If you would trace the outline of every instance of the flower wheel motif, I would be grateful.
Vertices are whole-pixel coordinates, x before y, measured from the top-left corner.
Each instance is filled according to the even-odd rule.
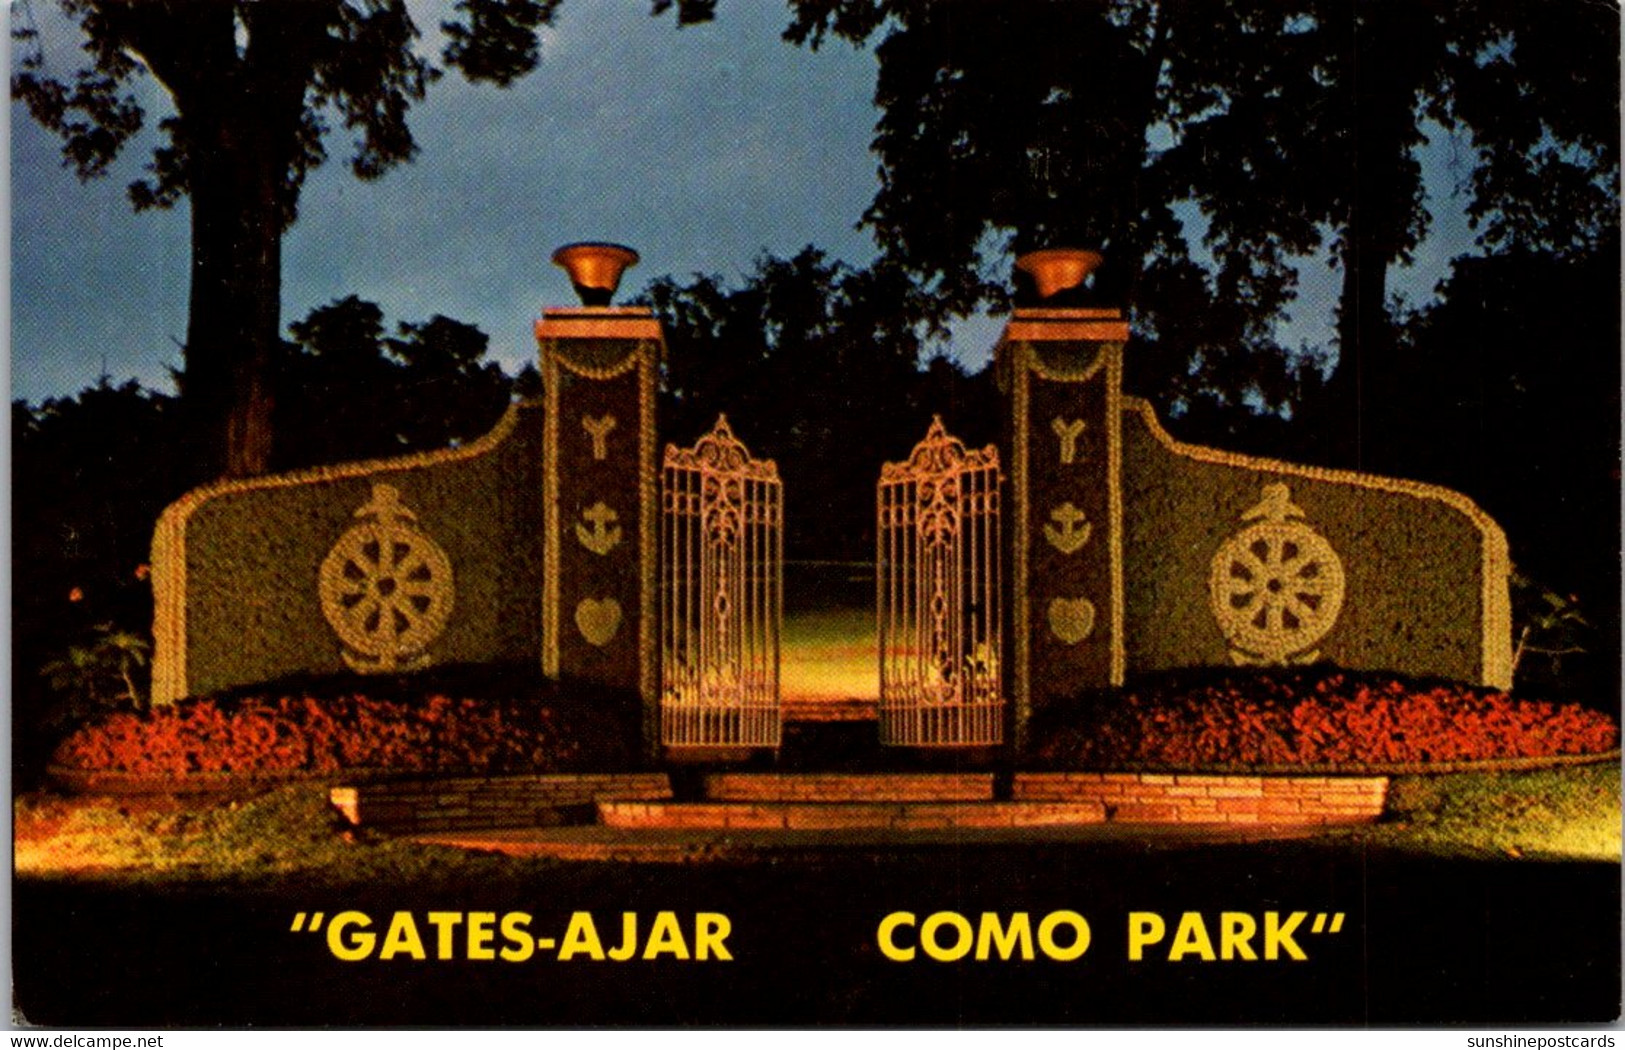
[[[326,556],[319,570],[319,593],[323,614],[345,647],[344,658],[352,669],[365,673],[382,673],[417,668],[428,660],[424,650],[444,630],[452,608],[454,591],[451,565],[444,552],[435,541],[412,525],[416,516],[399,502],[399,492],[391,486],[375,483],[371,499],[354,514],[364,520],[343,534]]]
[[[1342,563],[1332,546],[1303,520],[1304,512],[1290,502],[1290,489],[1282,483],[1264,486],[1262,501],[1242,515],[1242,521],[1255,520],[1221,545],[1211,564],[1210,600],[1217,623],[1232,647],[1231,656],[1234,662],[1276,664],[1310,662],[1320,655],[1312,647],[1332,629],[1342,608],[1346,583]]]

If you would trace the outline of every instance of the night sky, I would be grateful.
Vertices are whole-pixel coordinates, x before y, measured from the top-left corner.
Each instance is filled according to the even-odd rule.
[[[575,303],[564,274],[547,261],[554,247],[573,240],[606,239],[633,245],[644,259],[622,282],[621,300],[661,274],[715,273],[736,280],[762,251],[788,256],[809,242],[852,264],[866,264],[876,252],[867,232],[855,228],[878,183],[868,146],[874,123],[874,55],[834,41],[815,53],[782,42],[786,9],[762,3],[723,3],[715,23],[678,30],[672,17],[650,18],[647,3],[569,0],[545,37],[541,67],[508,89],[470,85],[452,73],[433,86],[409,118],[421,151],[417,160],[367,184],[350,175],[343,133],[328,136],[329,160],[303,188],[299,220],[284,241],[283,323],[301,319],[311,308],[351,294],[380,303],[389,324],[443,314],[478,326],[491,336],[491,352],[511,371],[535,356],[531,324],[544,306]],[[133,214],[124,190],[150,160],[151,134],[130,144],[109,176],[84,185],[61,165],[59,146],[15,102],[11,108],[13,397],[33,400],[75,392],[103,374],[167,390],[185,338],[189,239],[187,209]],[[1451,189],[1464,143],[1442,140],[1426,149],[1431,205],[1440,218],[1413,271],[1396,273],[1393,286],[1413,301],[1426,298],[1451,257],[1471,245]],[[1289,344],[1324,342],[1336,277],[1322,260],[1308,260],[1302,302],[1285,334]],[[48,41],[47,59],[64,72],[76,67],[77,32],[44,0],[27,7]],[[959,327],[951,351],[973,368],[984,364],[1001,323],[981,317]],[[438,54],[442,5],[423,0],[412,5],[426,48]],[[149,129],[168,111],[162,90],[148,77],[141,82]]]

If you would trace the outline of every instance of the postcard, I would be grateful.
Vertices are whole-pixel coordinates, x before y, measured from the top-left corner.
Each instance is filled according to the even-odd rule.
[[[158,1028],[1606,1026],[1621,1012],[1619,14],[1605,5],[1083,4],[795,0],[787,5],[228,0],[195,5],[39,0],[12,8],[12,985],[19,1026]]]

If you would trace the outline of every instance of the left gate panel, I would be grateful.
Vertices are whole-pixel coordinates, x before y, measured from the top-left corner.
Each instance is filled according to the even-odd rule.
[[[782,487],[774,461],[753,459],[723,418],[691,448],[666,447],[662,477],[661,662],[662,671],[661,742],[668,749],[697,749],[778,747],[782,735],[779,691],[782,614],[783,514]]]

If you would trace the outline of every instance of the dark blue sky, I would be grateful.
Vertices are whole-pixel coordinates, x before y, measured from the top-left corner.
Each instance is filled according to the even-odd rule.
[[[663,273],[743,273],[760,251],[789,254],[810,242],[852,263],[866,263],[875,251],[867,233],[853,228],[877,187],[876,162],[867,150],[874,122],[872,54],[834,43],[814,54],[781,42],[785,8],[765,3],[724,4],[715,23],[677,30],[671,17],[651,19],[644,2],[567,1],[544,42],[542,67],[507,90],[470,86],[453,74],[440,81],[410,117],[422,155],[376,182],[360,183],[348,173],[341,136],[329,138],[330,162],[311,177],[284,247],[283,324],[349,293],[378,302],[390,323],[444,314],[477,325],[490,335],[493,355],[511,370],[535,355],[530,326],[544,305],[574,303],[567,279],[547,261],[555,246],[578,239],[610,239],[636,246],[644,260],[623,282],[622,297]],[[124,190],[149,159],[151,139],[131,145],[109,177],[83,185],[60,165],[59,143],[12,104],[12,396],[31,400],[75,392],[104,372],[167,390],[184,335],[188,276],[187,211],[131,213]],[[1469,238],[1450,199],[1449,142],[1426,151],[1439,234],[1423,246],[1415,273],[1397,275],[1396,287],[1413,299],[1425,296]],[[1321,341],[1335,277],[1313,260],[1289,341]],[[1000,325],[982,318],[961,326],[952,351],[974,366],[984,361]],[[48,2],[31,5],[63,70],[71,68],[77,43]],[[442,5],[423,0],[411,6],[434,51]],[[149,128],[165,112],[163,92],[146,80]]]

